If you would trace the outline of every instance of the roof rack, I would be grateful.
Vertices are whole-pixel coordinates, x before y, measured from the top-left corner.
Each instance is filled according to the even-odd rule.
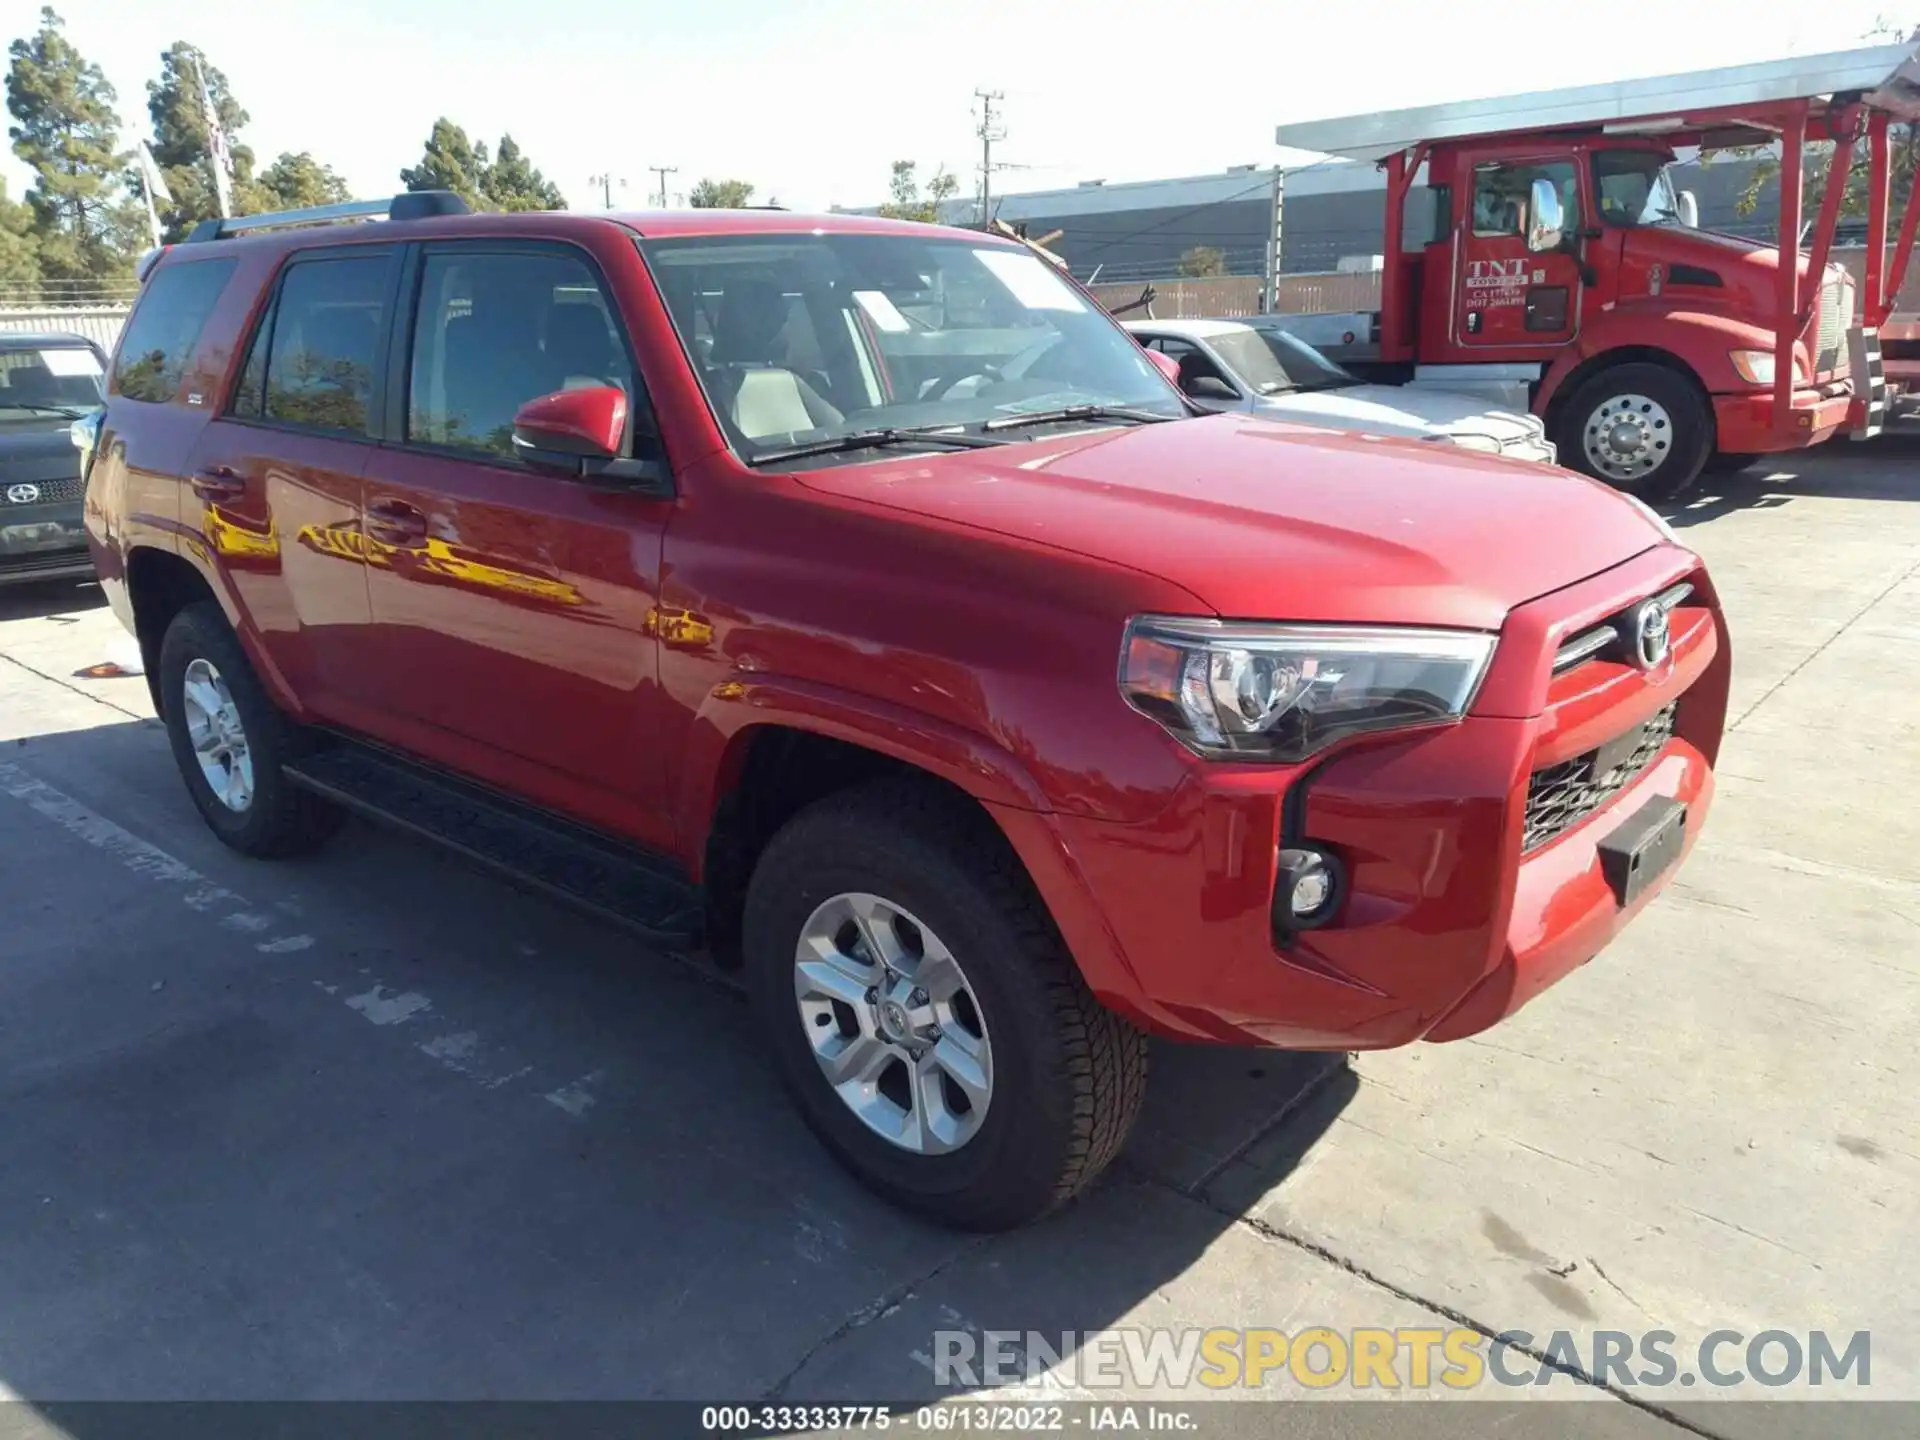
[[[186,237],[185,243],[195,243],[274,229],[357,220],[382,219],[402,221],[471,213],[471,207],[456,192],[441,190],[403,192],[385,200],[357,201],[238,217],[201,220]]]

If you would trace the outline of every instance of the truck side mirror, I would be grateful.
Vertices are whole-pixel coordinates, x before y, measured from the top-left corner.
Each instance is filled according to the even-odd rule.
[[[1689,190],[1680,190],[1677,196],[1677,206],[1679,222],[1687,228],[1699,229],[1699,214],[1696,193]]]
[[[1526,238],[1528,250],[1535,253],[1551,252],[1560,249],[1564,242],[1564,214],[1557,186],[1549,179],[1539,178],[1531,181],[1529,216]]]

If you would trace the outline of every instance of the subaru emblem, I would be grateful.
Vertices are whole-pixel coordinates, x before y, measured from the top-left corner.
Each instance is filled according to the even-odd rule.
[[[40,497],[40,489],[36,484],[18,483],[7,487],[6,498],[10,503],[25,504],[36,502]]]

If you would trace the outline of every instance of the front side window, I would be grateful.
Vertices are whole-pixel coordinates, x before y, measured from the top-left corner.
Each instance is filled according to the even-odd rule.
[[[385,296],[391,260],[385,255],[301,261],[285,272],[272,308],[257,331],[233,400],[233,414],[294,426],[361,436],[367,432],[378,348],[385,336]]]
[[[1592,160],[1597,201],[1602,220],[1610,225],[1629,227],[1680,223],[1678,204],[1664,155],[1639,149],[1596,152]]]
[[[94,350],[83,346],[53,346],[0,350],[0,424],[50,417],[76,419],[99,406],[102,398],[102,366]]]
[[[1176,392],[1119,327],[1043,260],[1021,248],[933,234],[854,234],[690,237],[640,242],[697,376],[739,453],[750,462],[758,452],[891,427],[978,429],[989,422],[1083,405],[1137,410],[1173,419],[1185,413]]]
[[[1533,181],[1545,178],[1559,191],[1567,234],[1579,231],[1579,203],[1577,174],[1571,161],[1487,164],[1476,167],[1474,174],[1473,209],[1473,233],[1477,238],[1522,237],[1526,231]]]
[[[633,397],[635,389],[626,347],[594,272],[578,257],[550,252],[492,252],[478,250],[431,253],[423,261],[410,367],[407,436],[411,442],[511,458],[514,415],[526,402],[564,389],[609,385]]]
[[[162,267],[148,280],[128,324],[119,349],[112,384],[113,393],[130,399],[161,404],[174,400],[199,337],[237,265],[233,259],[176,263]]]

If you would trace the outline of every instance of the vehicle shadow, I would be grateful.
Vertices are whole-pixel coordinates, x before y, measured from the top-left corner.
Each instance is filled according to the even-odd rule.
[[[1671,526],[1680,529],[1707,523],[1737,511],[1784,508],[1799,499],[1920,501],[1920,434],[1886,434],[1862,444],[1836,440],[1809,451],[1786,454],[1732,475],[1704,474],[1687,494],[1657,507]]]
[[[14,620],[42,618],[96,609],[106,605],[106,598],[98,583],[90,579],[73,579],[25,583],[0,587],[0,623]]]
[[[146,722],[39,736],[0,752],[0,870],[29,902],[0,949],[0,1109],[10,1120],[0,1211],[18,1217],[0,1296],[0,1385],[31,1402],[137,1399],[927,1399],[948,1393],[921,1359],[940,1324],[1090,1333],[1122,1321],[1193,1267],[1240,1219],[1235,1201],[1284,1184],[1356,1089],[1346,1058],[1155,1043],[1148,1103],[1124,1155],[1094,1191],[1064,1212],[1012,1236],[959,1236],[910,1219],[863,1191],[814,1143],[783,1098],[738,992],[607,929],[402,838],[353,821],[317,857],[273,864],[242,860],[214,842],[185,798],[159,726]],[[65,1433],[86,1438],[93,1409],[58,1407]]]

